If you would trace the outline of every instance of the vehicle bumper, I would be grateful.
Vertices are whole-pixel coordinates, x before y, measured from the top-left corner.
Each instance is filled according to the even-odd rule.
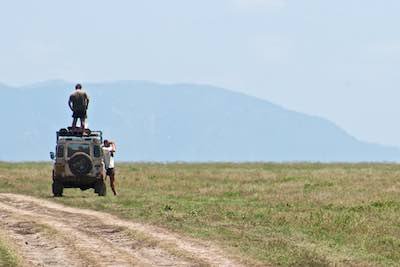
[[[96,182],[100,180],[103,180],[103,176],[94,177],[92,176],[83,176],[81,177],[71,176],[57,177],[58,176],[54,177],[54,181],[61,183],[65,188],[89,188],[93,187]]]

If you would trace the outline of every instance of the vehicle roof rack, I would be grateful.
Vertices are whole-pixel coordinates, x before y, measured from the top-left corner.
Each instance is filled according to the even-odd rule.
[[[81,128],[77,128],[73,129],[72,127],[67,127],[69,128],[62,128],[58,131],[57,132],[57,141],[58,141],[60,137],[82,137],[86,138],[95,137],[100,138],[100,141],[103,142],[102,133],[102,131],[93,131],[89,129],[85,129],[85,132],[83,132]]]

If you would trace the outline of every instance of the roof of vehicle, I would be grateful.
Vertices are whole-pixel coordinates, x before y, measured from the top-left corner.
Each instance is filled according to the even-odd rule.
[[[83,135],[81,130],[77,129],[73,131],[71,127],[67,128],[64,128],[57,131],[57,142],[60,141],[80,141],[78,142],[86,141],[98,143],[100,143],[103,141],[102,136],[102,132],[100,131],[91,131],[90,129],[86,129],[85,131],[85,135]]]
[[[87,141],[88,142],[101,143],[101,139],[98,137],[73,137],[75,136],[67,137],[63,136],[58,138],[58,142],[67,141],[76,141],[83,142]]]

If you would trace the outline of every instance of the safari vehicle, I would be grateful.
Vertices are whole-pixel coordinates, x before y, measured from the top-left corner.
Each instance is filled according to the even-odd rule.
[[[64,188],[79,188],[85,190],[92,188],[100,196],[106,196],[105,175],[105,169],[102,157],[102,151],[101,147],[102,141],[102,131],[91,131],[86,128],[84,136],[81,131],[74,131],[70,128],[57,130],[57,137],[56,152],[50,152],[50,157],[54,162],[52,176],[53,179],[52,190],[54,197],[62,197]]]

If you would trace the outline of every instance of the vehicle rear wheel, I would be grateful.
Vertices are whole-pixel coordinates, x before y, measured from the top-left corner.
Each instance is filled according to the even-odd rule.
[[[106,196],[106,186],[103,180],[100,180],[96,182],[95,186],[94,190],[95,188],[95,193],[96,193],[100,196]]]
[[[62,197],[63,193],[63,185],[60,183],[56,181],[53,181],[52,188],[52,190],[54,197]]]

